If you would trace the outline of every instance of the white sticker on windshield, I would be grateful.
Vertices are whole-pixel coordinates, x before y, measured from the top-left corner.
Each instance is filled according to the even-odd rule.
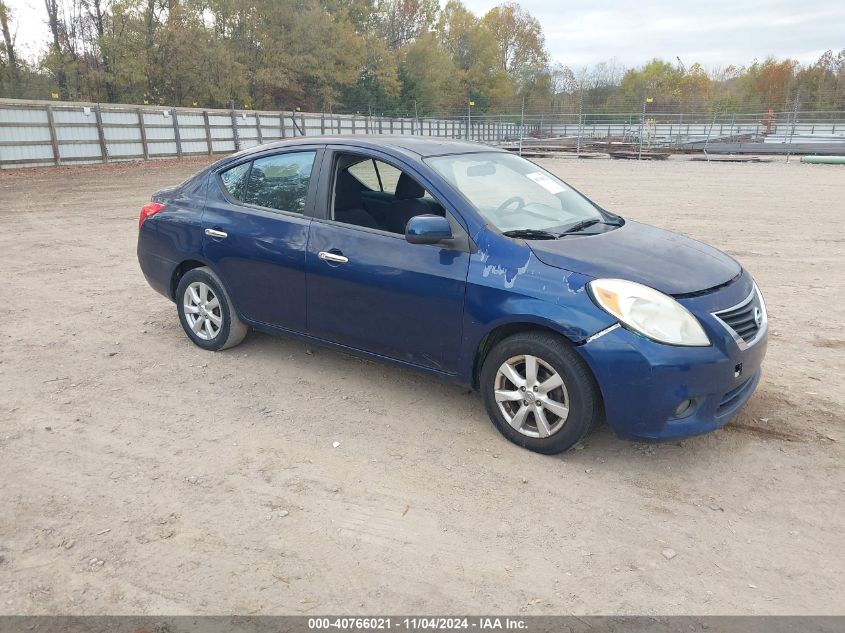
[[[552,194],[557,194],[566,190],[565,188],[541,172],[533,172],[525,174],[527,177],[541,186]]]

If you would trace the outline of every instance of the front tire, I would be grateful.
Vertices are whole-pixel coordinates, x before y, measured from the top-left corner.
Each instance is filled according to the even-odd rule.
[[[186,334],[193,343],[202,348],[211,351],[223,350],[241,343],[249,329],[239,318],[221,280],[208,266],[189,270],[181,279],[176,290],[176,302],[179,319]]]
[[[485,359],[480,376],[480,388],[487,413],[500,432],[512,442],[539,453],[554,454],[565,451],[584,438],[598,422],[601,416],[601,396],[592,374],[583,359],[575,352],[570,343],[561,337],[542,332],[525,332],[508,337],[494,346]]]

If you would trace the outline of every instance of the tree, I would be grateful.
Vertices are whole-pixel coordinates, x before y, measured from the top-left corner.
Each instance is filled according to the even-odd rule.
[[[85,4],[88,21],[92,25],[98,50],[100,54],[101,70],[107,100],[111,102],[115,100],[117,96],[113,81],[110,56],[101,46],[106,34],[106,18],[109,8],[109,0],[88,0]]]
[[[655,59],[640,67],[626,69],[616,59],[578,70],[548,60],[541,23],[515,2],[508,0],[478,17],[458,0],[451,0],[440,9],[438,0],[121,0],[43,0],[50,37],[48,49],[34,66],[21,59],[15,46],[14,18],[4,0],[0,0],[0,90],[3,96],[46,98],[58,91],[62,99],[216,107],[245,106],[270,109],[302,108],[365,113],[463,113],[471,99],[477,112],[518,112],[524,100],[528,112],[577,112],[581,103],[585,112],[639,112],[645,97],[655,99],[649,110],[668,112],[758,111],[790,109],[799,90],[802,107],[831,110],[845,109],[845,51],[827,51],[811,64],[771,58],[753,64],[712,69]]]
[[[381,0],[377,5],[381,34],[390,50],[395,51],[409,44],[432,28],[436,20],[439,7],[437,0]]]
[[[52,67],[59,90],[59,93],[62,99],[68,99],[68,93],[67,78],[65,70],[65,60],[62,45],[62,28],[60,24],[59,7],[58,0],[45,0],[45,5],[48,17],[48,22],[52,38],[47,64]]]
[[[15,48],[15,42],[9,26],[10,14],[9,10],[5,3],[0,0],[0,27],[2,27],[3,39],[3,54],[2,61],[4,73],[4,82],[8,86],[7,90],[10,96],[15,97],[19,95],[21,87],[20,67]]]
[[[649,98],[655,100],[652,108],[667,111],[678,109],[680,102],[680,86],[683,73],[679,67],[659,59],[654,59],[639,69],[628,69],[622,78],[621,87],[628,108],[638,110],[643,100]]]
[[[795,81],[800,88],[802,103],[820,110],[834,110],[842,107],[841,92],[845,87],[842,83],[843,63],[845,56],[845,49],[834,55],[833,50],[828,50],[813,64],[800,69],[795,76]]]
[[[397,53],[389,49],[386,42],[375,36],[370,36],[365,39],[360,70],[357,80],[344,91],[341,101],[349,108],[356,112],[363,112],[369,114],[395,108],[401,91],[401,83],[399,77],[396,57]]]
[[[747,100],[755,105],[761,110],[772,108],[778,110],[783,109],[787,110],[791,108],[791,91],[795,70],[799,63],[794,60],[788,60],[778,61],[771,57],[767,57],[762,63],[755,61],[747,70],[741,80]]]
[[[499,62],[501,70],[508,74],[517,85],[518,89],[533,81],[547,70],[548,56],[544,47],[544,38],[539,21],[514,2],[509,2],[493,8],[483,17],[481,23],[492,35],[498,49]]]
[[[713,87],[712,82],[710,78],[700,63],[693,63],[681,77],[678,85],[679,97],[679,101],[682,109],[688,111],[698,111],[702,109],[702,105],[709,101]]]
[[[499,52],[496,41],[491,31],[483,26],[478,18],[464,7],[458,0],[450,0],[443,9],[437,28],[437,35],[440,43],[450,56],[457,70],[457,74],[465,100],[475,100],[479,109],[485,109],[498,102],[503,101],[514,93],[514,87],[500,63]]]
[[[431,114],[464,107],[466,94],[462,90],[458,68],[446,50],[442,47],[434,33],[426,33],[419,37],[404,50],[399,66],[399,73],[402,83],[402,101],[407,104],[416,103],[420,114]]]

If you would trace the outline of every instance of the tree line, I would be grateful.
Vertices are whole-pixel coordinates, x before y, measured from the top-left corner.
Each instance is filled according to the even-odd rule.
[[[812,64],[770,58],[747,65],[706,69],[699,64],[657,59],[633,69],[612,60],[584,69],[551,62],[540,22],[516,2],[504,2],[479,17],[455,0],[442,7],[437,0],[44,0],[43,18],[50,42],[36,61],[22,59],[16,43],[16,16],[0,1],[0,25],[4,34],[0,50],[0,95],[5,97],[198,106],[426,116],[460,114],[471,104],[478,113],[518,112],[524,103],[528,112],[637,112],[646,99],[655,111],[686,112],[793,110],[845,110],[845,51],[828,51]]]

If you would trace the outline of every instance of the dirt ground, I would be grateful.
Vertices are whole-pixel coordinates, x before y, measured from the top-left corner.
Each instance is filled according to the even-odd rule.
[[[160,614],[487,613],[540,614],[842,614],[845,553],[845,168],[795,164],[709,164],[679,159],[662,163],[559,159],[544,164],[615,212],[706,240],[738,258],[757,279],[770,308],[772,335],[760,390],[734,421],[721,431],[676,443],[645,445],[619,441],[603,427],[578,450],[554,458],[533,454],[508,443],[488,422],[478,395],[425,376],[254,332],[234,350],[209,354],[192,345],[180,330],[174,306],[148,287],[136,263],[137,214],[153,190],[177,183],[200,167],[203,160],[0,172],[0,614]]]

